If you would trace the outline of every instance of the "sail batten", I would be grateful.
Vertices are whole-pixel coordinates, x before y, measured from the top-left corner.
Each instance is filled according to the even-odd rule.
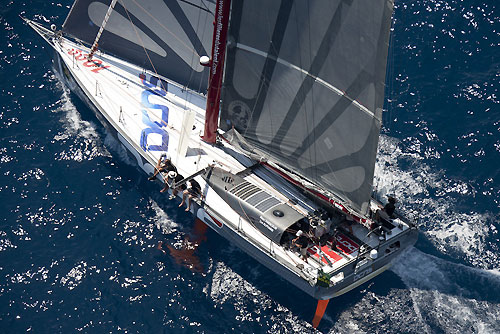
[[[363,1],[341,0],[332,1],[292,0],[273,1],[257,0],[251,1],[233,0],[226,65],[220,127],[227,131],[234,127],[248,143],[264,155],[314,183],[340,196],[361,213],[366,213],[372,189],[373,174],[383,108],[385,73],[393,0],[379,0]]]

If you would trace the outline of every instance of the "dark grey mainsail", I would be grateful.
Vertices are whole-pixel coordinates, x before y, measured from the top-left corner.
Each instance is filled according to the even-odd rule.
[[[345,0],[319,1],[311,0],[253,1],[233,0],[232,4],[220,127],[224,130],[234,128],[264,155],[338,195],[348,202],[351,207],[361,212],[366,213],[371,191],[384,97],[384,86],[389,34],[393,4],[393,0],[371,0],[367,1]]]
[[[212,40],[215,5],[214,0],[191,0],[187,1],[151,0],[146,1],[132,0],[120,0],[116,4],[103,33],[99,41],[99,49],[109,52],[125,60],[150,70],[197,91],[205,92],[208,84],[208,70],[199,64],[199,57],[203,55],[210,55]],[[87,43],[92,44],[101,25],[111,0],[76,0],[63,26],[65,32]]]

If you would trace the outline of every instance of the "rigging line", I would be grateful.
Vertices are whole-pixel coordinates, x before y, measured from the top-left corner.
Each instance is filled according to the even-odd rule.
[[[309,140],[313,141],[308,150],[309,152],[309,158],[311,162],[311,166],[310,170],[316,180],[319,180],[319,175],[320,173],[319,168],[314,168],[317,164],[317,155],[318,151],[316,149],[316,139],[320,139],[316,135],[315,117],[314,98],[314,84],[310,91],[312,112],[311,113],[313,127],[312,130],[312,138]],[[326,167],[328,167],[333,178],[336,184],[342,184],[334,170],[328,162]],[[311,29],[310,24],[311,20],[308,20],[309,46],[309,50],[312,50],[311,41]],[[349,198],[344,190],[336,186],[336,190],[340,192],[345,198]],[[309,124],[307,116],[305,116],[305,123],[308,130],[307,133],[310,133],[309,128]],[[307,5],[308,14],[310,17],[310,7],[308,2]],[[304,103],[304,109],[308,108],[307,107],[307,103]],[[304,68],[300,62],[300,68]],[[309,52],[309,56],[312,56],[311,52]],[[305,139],[309,139],[308,135]],[[314,161],[312,157],[314,153]],[[310,75],[306,73],[305,76]],[[307,110],[305,114],[308,115]],[[311,61],[311,59],[308,60]]]
[[[272,79],[272,75],[268,81],[261,80],[259,84],[259,89],[253,102],[251,113],[248,120],[248,125],[252,123],[254,116],[255,109],[257,108],[257,102],[261,97],[263,93],[264,89],[269,90]],[[276,45],[271,37],[269,48],[274,50],[274,54],[279,54],[279,49],[276,49]],[[273,117],[269,117],[269,121],[271,132],[272,134],[276,133],[273,122]],[[255,70],[253,70],[256,78],[262,78],[262,73],[259,73]],[[266,30],[271,31],[270,23],[268,18],[266,21],[268,28]],[[256,122],[255,131],[256,132],[257,127],[260,120],[260,114]],[[250,127],[246,126],[245,133],[247,133]],[[264,95],[265,96],[267,95],[267,91]],[[273,22],[271,20],[271,25]]]
[[[156,75],[159,76],[159,75],[144,45],[144,43],[130,17],[129,12],[125,6],[123,2],[123,0],[120,0],[120,3],[123,7],[138,39],[139,40],[144,51]],[[164,90],[165,91],[167,91],[167,88],[163,86],[163,82],[164,81],[160,80],[160,84]]]
[[[301,72],[312,78],[312,79],[338,95],[345,98],[351,102],[362,111],[374,118],[376,118],[376,114],[356,100],[347,95],[347,92],[340,89],[329,83],[317,76],[308,72],[308,71],[297,66],[283,59],[270,55],[267,53],[258,49],[245,45],[241,43],[237,43],[236,47],[242,50],[259,55],[266,58],[274,59],[276,62],[293,69]]]
[[[392,126],[395,122],[392,122],[393,118],[393,97],[394,81],[395,83],[394,77],[395,73],[394,68],[394,27],[395,21],[393,20],[394,16],[394,10],[393,12],[391,22],[391,26],[389,35],[388,65],[389,69],[387,74],[386,82],[389,81],[387,86],[386,84],[386,89],[388,89],[388,93],[386,92],[388,96],[387,107],[387,114],[388,124],[390,121]],[[394,185],[394,178],[391,178],[391,191],[394,191],[395,186]],[[377,189],[378,187],[378,180],[377,182]]]
[[[91,60],[94,54],[98,47],[98,42],[100,39],[101,35],[104,30],[107,23],[115,5],[117,1],[118,0],[112,0],[111,4],[110,4],[103,20],[103,21],[92,46],[89,54],[88,55],[88,60]]]
[[[316,127],[314,126],[315,122],[314,93],[314,85],[310,89],[311,102],[311,106],[312,126],[313,124],[312,131],[314,140],[317,139],[316,134]],[[311,42],[312,38],[311,37],[311,23],[310,25],[311,20],[307,20],[308,25],[307,27],[309,38],[308,37],[309,55],[309,63],[311,63],[311,59],[313,58],[311,54],[312,47]],[[308,147],[312,147],[312,149],[309,149],[309,160],[313,163],[313,152],[314,154],[314,164],[316,164],[317,158],[317,154],[315,142]],[[304,103],[305,114],[305,120],[307,131],[307,133],[310,133],[309,128],[309,124],[307,115],[309,114],[307,111],[307,103]],[[307,16],[310,17],[310,9],[309,2],[306,2],[307,8]],[[318,170],[314,168],[314,177],[318,180]],[[302,69],[302,60],[300,66]],[[299,26],[297,23],[297,30]]]
[[[304,121],[307,133],[310,133],[309,128],[309,124],[307,114],[308,116],[307,107],[307,103],[303,103],[302,107],[304,111],[302,114],[304,115]],[[300,26],[297,19],[298,14],[297,13],[297,6],[293,5],[294,12],[295,16],[294,24],[296,29],[297,36],[301,36],[299,28]],[[309,33],[308,43],[309,51],[308,55],[311,56],[311,50],[310,27],[310,23],[308,26],[303,28]],[[300,51],[298,56],[299,63],[299,67],[303,69],[302,54]],[[309,160],[311,165],[315,164],[312,159],[312,151],[313,150],[309,149]],[[298,50],[302,50],[301,43],[301,37],[297,38]],[[300,72],[303,81],[307,75],[303,74],[305,73]],[[315,174],[317,170],[313,170],[311,174]],[[309,11],[309,6],[307,6],[307,10]],[[301,157],[298,155],[297,160]],[[308,59],[309,64],[311,59]],[[305,138],[302,138],[302,142],[303,140]],[[315,177],[316,175],[312,176]],[[309,19],[308,22],[309,24]]]
[[[202,83],[205,82],[203,73],[206,71],[202,71],[201,79],[200,79],[197,92],[201,92]],[[193,64],[194,54],[192,54],[192,60],[190,78],[189,76],[188,84],[190,83],[193,75],[193,68],[194,62]],[[200,20],[201,12],[198,17],[198,23],[197,21],[196,31],[198,32],[200,28]],[[201,40],[204,40],[206,30],[203,30],[203,33],[201,37]],[[205,22],[206,24],[206,19]],[[188,86],[187,84],[186,87]]]
[[[339,177],[336,172],[339,170],[334,168],[337,166],[331,166],[329,161],[327,159],[326,164],[326,168],[327,166],[330,171],[330,175],[332,175],[335,182],[336,183],[335,190],[336,191],[342,195],[344,200],[348,200],[347,201],[351,207],[353,202],[346,192],[343,188],[342,186],[337,186],[343,184],[342,180],[339,180]],[[353,117],[352,113],[348,113],[351,119],[352,121]],[[350,144],[353,145],[353,141],[350,141]],[[347,92],[344,92],[346,97],[347,97]],[[376,117],[374,113],[372,117]],[[351,151],[353,151],[352,148]],[[360,68],[362,67],[361,65]]]
[[[205,11],[213,15],[215,14],[211,12],[208,7],[203,0],[200,2],[205,6],[203,7],[193,3],[186,0],[180,0],[178,1],[183,2],[194,7]]]
[[[187,88],[190,84],[193,77],[194,69],[195,54],[193,51],[191,59],[190,71],[190,75],[189,78],[185,86],[183,87]],[[197,23],[195,31],[197,33],[199,32],[201,19],[201,12],[198,13]],[[202,81],[204,80],[200,80],[198,87],[198,91],[201,91]],[[201,37],[201,42],[204,38],[206,30],[203,30],[203,33]],[[188,95],[186,91],[186,93],[186,103]],[[203,75],[201,75],[202,79],[203,79]],[[205,20],[205,25],[206,23],[206,18]]]
[[[270,55],[267,53],[258,49],[256,49],[250,46],[239,43],[235,46],[239,49],[261,56],[265,58],[269,58],[273,59],[278,63],[303,73],[316,81],[330,90],[334,92],[338,95],[347,99],[353,103],[360,110],[364,112],[372,117],[376,118],[375,114],[369,109],[356,100],[347,95],[347,92],[340,89],[329,83],[317,76],[283,59]]]
[[[267,92],[271,86],[272,76],[266,80],[262,78],[262,74],[256,70],[252,70],[256,75],[254,76],[260,79],[258,90],[252,102],[252,106],[250,115],[248,120],[248,124],[246,128],[244,132],[244,136],[249,130],[250,126],[249,125],[253,123],[254,113],[257,108],[257,104],[254,100],[260,100],[262,95],[263,94],[267,95]],[[272,37],[269,43],[269,50],[268,54],[273,50],[273,54],[278,54],[279,50],[277,50],[273,42]],[[273,127],[272,116],[269,120],[272,133],[276,132]],[[267,26],[267,30],[269,31],[271,30],[269,26],[269,20],[266,20]],[[256,123],[258,124],[260,118],[259,114]],[[264,93],[262,92],[267,91]]]
[[[258,78],[258,91],[254,98],[251,99],[252,105],[250,116],[248,124],[257,126],[262,114],[264,108],[271,82],[273,79],[277,64],[276,59],[278,58],[284,39],[293,4],[291,1],[283,1],[279,6],[276,13],[275,10],[266,21],[271,22],[272,28],[268,26],[268,30],[270,39],[265,57],[264,63],[257,77]],[[248,132],[257,132],[249,126],[245,130],[245,134]]]
[[[164,25],[155,17],[150,13],[135,0],[131,0],[158,24],[163,28],[169,33],[179,42],[192,52],[198,54],[197,51],[184,42],[181,38],[177,36]],[[130,17],[127,10],[123,4],[122,0],[120,0],[121,3],[127,13],[127,17],[128,15],[130,21]]]

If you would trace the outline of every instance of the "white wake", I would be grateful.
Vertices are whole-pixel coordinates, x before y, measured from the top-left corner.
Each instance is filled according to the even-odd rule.
[[[488,240],[499,233],[493,223],[496,219],[492,213],[486,212],[460,212],[456,205],[458,200],[466,200],[475,197],[475,191],[473,186],[465,182],[448,178],[442,171],[434,171],[422,161],[422,157],[415,154],[406,153],[402,152],[397,139],[381,135],[374,180],[378,195],[395,194],[399,201],[399,209],[411,217],[419,217],[419,226],[421,231],[434,245],[441,252],[461,259],[465,257],[468,262],[475,266],[486,269],[496,267],[500,261],[500,254],[491,250],[498,247]]]

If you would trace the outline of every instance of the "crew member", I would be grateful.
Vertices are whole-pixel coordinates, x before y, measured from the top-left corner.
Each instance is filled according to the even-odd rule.
[[[171,163],[171,161],[170,157],[166,154],[162,154],[159,159],[156,166],[155,165],[155,170],[154,174],[150,177],[147,179],[151,181],[156,179],[157,174],[160,172],[164,172],[177,171],[175,166]]]
[[[172,194],[169,198],[170,200],[174,199],[179,189],[183,191],[187,189],[187,187],[185,183],[184,183],[179,186],[176,185],[176,184],[184,179],[184,178],[181,174],[175,173],[177,175],[173,176],[173,182],[170,184],[175,186],[172,190]]]
[[[302,230],[298,230],[296,234],[296,238],[292,240],[292,244],[295,244],[299,249],[302,259],[307,262],[307,249],[309,244],[309,240],[305,234]]]
[[[166,192],[174,181],[178,175],[179,174],[175,171],[172,170],[168,171],[167,177],[165,180],[165,184],[164,188],[159,192]]]
[[[395,198],[391,196],[388,196],[388,203],[386,204],[382,210],[377,210],[375,217],[376,221],[383,224],[384,222],[388,222],[392,218],[394,218],[393,215],[395,211],[395,203],[397,202]]]
[[[189,185],[187,189],[183,191],[183,197],[179,207],[182,207],[185,201],[186,197],[188,197],[186,212],[190,210],[191,202],[192,198],[200,196],[203,200],[203,196],[201,191],[201,187],[198,182],[193,179],[192,179],[188,181]]]
[[[386,212],[389,217],[393,218],[393,215],[395,211],[395,204],[397,201],[394,197],[390,196],[388,196],[388,202],[385,206],[383,210]]]
[[[319,239],[326,234],[330,232],[332,222],[330,218],[329,218],[327,214],[323,214],[322,216],[321,214],[321,218],[314,229],[315,237]]]

